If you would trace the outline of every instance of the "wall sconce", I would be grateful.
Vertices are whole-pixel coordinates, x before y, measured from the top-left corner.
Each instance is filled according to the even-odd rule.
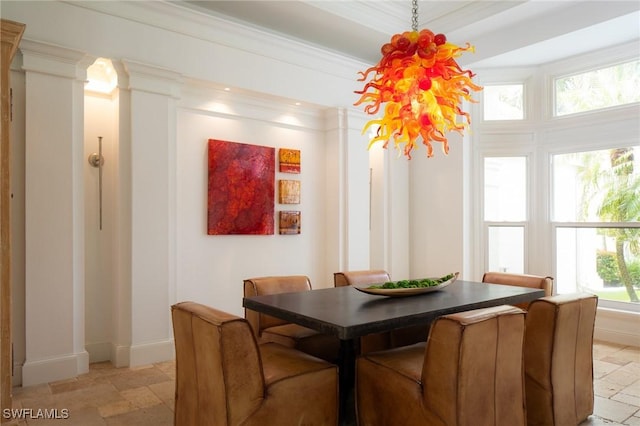
[[[99,229],[102,230],[102,176],[103,172],[104,158],[102,155],[102,137],[99,135],[98,140],[99,144],[98,153],[93,153],[89,155],[88,160],[89,164],[94,168],[98,168],[99,174],[99,182],[98,180],[99,188]]]

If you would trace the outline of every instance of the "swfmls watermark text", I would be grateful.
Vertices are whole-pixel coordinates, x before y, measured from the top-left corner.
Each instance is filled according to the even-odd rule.
[[[69,419],[69,409],[65,408],[60,409],[56,408],[50,409],[33,409],[29,408],[11,409],[2,409],[2,417],[6,419],[28,420],[35,419]]]

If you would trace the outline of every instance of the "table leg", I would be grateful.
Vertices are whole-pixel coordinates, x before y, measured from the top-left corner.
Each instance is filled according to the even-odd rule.
[[[339,424],[342,426],[356,425],[355,398],[354,386],[355,384],[355,363],[357,351],[357,339],[340,340],[339,373]]]

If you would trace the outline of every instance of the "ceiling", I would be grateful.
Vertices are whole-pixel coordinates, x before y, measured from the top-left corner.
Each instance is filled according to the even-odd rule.
[[[434,33],[444,33],[450,41],[461,45],[469,42],[475,46],[477,53],[460,58],[461,64],[492,67],[537,65],[573,55],[626,42],[640,39],[640,0],[609,1],[541,0],[505,0],[495,1],[475,0],[471,1],[455,0],[444,1],[420,0],[418,4],[418,28],[430,28]],[[410,0],[325,1],[265,1],[220,1],[170,0],[174,5],[191,9],[202,13],[220,16],[292,38],[297,39],[373,64],[380,59],[380,47],[394,35],[411,29],[412,5]]]

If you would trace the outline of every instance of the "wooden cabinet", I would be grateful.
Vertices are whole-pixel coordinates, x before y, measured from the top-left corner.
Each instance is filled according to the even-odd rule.
[[[10,165],[11,161],[10,144],[11,100],[10,87],[10,66],[25,28],[24,24],[2,19],[0,23],[1,35],[0,80],[1,103],[0,144],[0,263],[0,384],[0,412],[12,407],[12,367],[11,334],[11,238],[10,207],[11,192],[10,179]],[[2,422],[6,422],[12,419],[1,416]]]

